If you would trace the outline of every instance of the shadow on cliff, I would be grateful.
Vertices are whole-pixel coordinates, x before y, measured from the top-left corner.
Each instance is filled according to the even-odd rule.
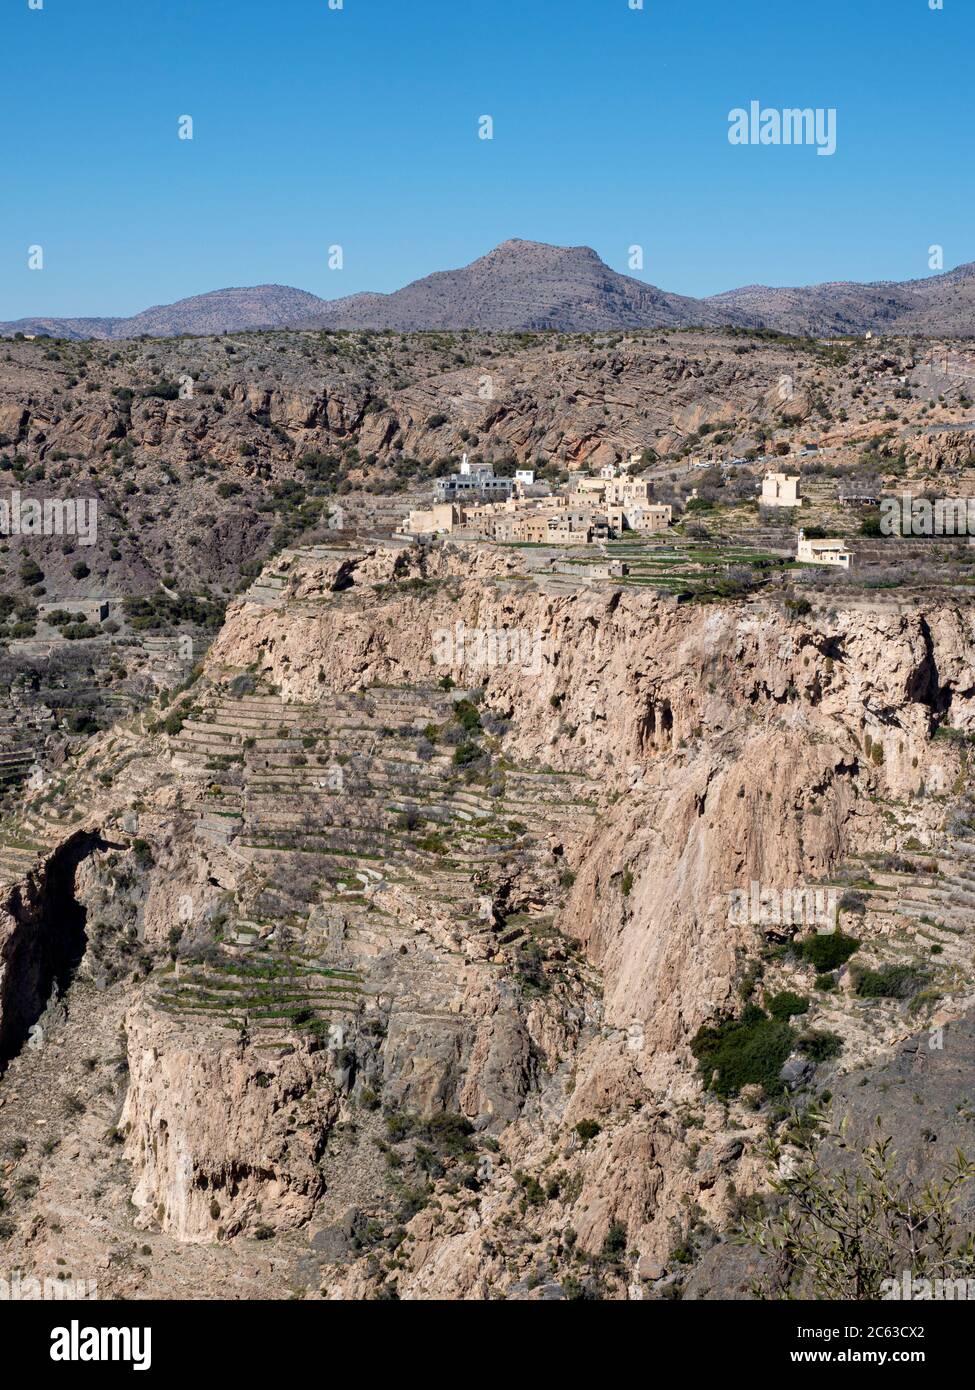
[[[69,987],[87,947],[86,909],[76,898],[76,874],[79,865],[95,850],[109,847],[97,832],[82,832],[70,838],[49,858],[41,874],[14,889],[6,905],[12,924],[5,937],[0,939],[0,1070],[19,1052],[28,1040],[31,1030],[51,1000],[62,997]]]

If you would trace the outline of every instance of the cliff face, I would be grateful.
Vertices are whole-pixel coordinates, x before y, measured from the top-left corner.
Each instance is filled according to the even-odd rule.
[[[867,902],[853,925],[872,961],[900,960],[924,944],[926,899],[950,873],[968,753],[945,729],[975,730],[975,667],[970,614],[949,603],[922,612],[868,604],[798,618],[767,604],[677,608],[635,588],[559,586],[525,579],[516,559],[446,549],[430,552],[300,553],[284,557],[234,609],[169,732],[128,732],[93,745],[76,777],[109,775],[112,788],[94,791],[82,831],[100,830],[115,849],[93,849],[76,891],[97,942],[131,926],[146,958],[144,975],[108,980],[103,997],[127,1009],[128,1090],[118,1118],[141,1230],[192,1249],[183,1277],[206,1288],[208,1248],[233,1251],[266,1237],[302,1287],[340,1298],[395,1288],[400,1297],[537,1296],[622,1237],[638,1282],[652,1289],[676,1245],[726,1225],[739,1198],[761,1182],[748,1143],[766,1124],[762,1113],[703,1091],[688,1044],[702,1025],[742,1006],[742,981],[762,962],[765,989],[812,989],[812,968],[776,950],[799,928],[730,914],[733,890],[874,882],[878,862],[922,855],[927,878]],[[879,1060],[919,1023],[894,1006],[864,1011],[844,977],[835,993],[816,997],[814,1022],[843,1038],[846,1051],[821,1077]],[[932,987],[935,1017],[959,1017],[972,1003],[970,925],[947,910]],[[625,1293],[607,1256],[599,1267],[605,1296]],[[14,1063],[29,1086],[30,1058]]]
[[[184,1241],[205,1241],[235,1235],[252,1223],[284,1232],[307,1221],[325,1187],[318,1165],[338,1110],[327,1051],[312,1053],[294,1050],[280,1056],[260,1057],[243,1042],[210,1037],[202,1029],[189,1036],[157,1016],[133,1011],[127,1020],[130,1085],[121,1121],[127,1132],[127,1153],[139,1178],[131,1199],[143,1211],[136,1224],[155,1224]]]

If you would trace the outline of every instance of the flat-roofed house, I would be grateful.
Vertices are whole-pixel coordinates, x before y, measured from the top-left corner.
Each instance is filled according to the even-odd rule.
[[[668,504],[621,504],[607,508],[607,515],[611,528],[618,533],[628,530],[643,534],[659,534],[666,531],[672,520],[672,507]]]
[[[800,477],[774,472],[765,475],[762,485],[761,506],[792,508],[803,505],[798,491],[799,489]]]
[[[881,499],[879,487],[866,485],[854,485],[850,487],[839,487],[838,492],[838,500],[841,504],[858,506],[879,505]]]
[[[841,567],[849,570],[852,557],[843,540],[839,538],[807,539],[802,529],[798,532],[797,557],[800,562]]]
[[[517,516],[498,524],[495,531],[495,539],[537,544],[546,543],[549,539],[549,515],[544,513],[531,513]]]
[[[428,509],[411,510],[409,514],[408,527],[409,535],[448,533],[464,523],[464,511],[460,508],[449,503],[435,506]]]
[[[606,491],[607,483],[605,479],[585,477],[577,479],[574,489],[577,493],[601,498]]]
[[[631,505],[627,510],[627,517],[631,528],[635,531],[647,534],[658,534],[666,531],[672,522],[672,507],[668,504]]]
[[[650,500],[650,482],[645,479],[634,479],[625,477],[608,480],[606,485],[605,500],[608,505],[649,504]]]

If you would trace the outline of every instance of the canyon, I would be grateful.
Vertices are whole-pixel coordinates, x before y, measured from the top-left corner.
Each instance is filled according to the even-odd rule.
[[[85,742],[55,787],[24,795],[16,822],[22,852],[0,916],[0,1129],[8,1258],[31,1275],[96,1272],[101,1296],[511,1299],[747,1296],[733,1234],[744,1206],[769,1190],[757,1143],[778,1115],[775,1091],[718,1088],[694,1059],[700,1034],[746,1002],[797,992],[809,1001],[801,1024],[837,1040],[823,1061],[790,1051],[792,1104],[814,1104],[828,1091],[862,1115],[882,1107],[890,1069],[923,1066],[928,1037],[942,1030],[954,1080],[896,1115],[909,1171],[930,1174],[940,1153],[923,1135],[960,1117],[972,1007],[973,820],[968,788],[970,735],[975,734],[975,654],[970,609],[958,599],[831,598],[798,615],[773,593],[742,602],[682,605],[658,593],[599,583],[560,584],[527,572],[518,551],[337,541],[282,550],[235,600],[203,659],[178,689]],[[759,924],[729,911],[729,895],[751,884],[838,886],[842,928],[860,948],[825,991],[796,945],[796,928]],[[434,634],[460,622],[479,630],[544,632],[540,669],[433,662]],[[855,967],[911,973],[918,986],[901,998],[859,994]]]

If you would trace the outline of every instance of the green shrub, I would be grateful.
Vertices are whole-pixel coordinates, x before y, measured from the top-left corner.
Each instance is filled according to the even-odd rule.
[[[809,1006],[809,998],[790,991],[784,991],[766,999],[766,1007],[772,1018],[781,1021],[787,1021],[790,1017],[808,1012]]]
[[[906,999],[915,994],[924,984],[927,976],[909,965],[889,965],[876,970],[861,966],[853,967],[852,974],[854,989],[858,996],[864,998],[887,998]]]
[[[797,1048],[813,1060],[818,1062],[828,1060],[837,1056],[842,1052],[844,1044],[842,1038],[836,1032],[821,1030],[811,1030],[798,1038]]]
[[[735,1096],[744,1085],[760,1084],[768,1094],[784,1089],[778,1074],[794,1046],[795,1035],[787,1022],[770,1018],[757,1006],[748,1004],[740,1018],[725,1018],[715,1025],[702,1027],[691,1043],[691,1050],[697,1061],[702,1080],[721,1097]]]
[[[478,760],[482,755],[482,749],[475,744],[469,742],[460,745],[455,748],[452,761],[455,766],[466,766]]]
[[[136,861],[140,868],[149,868],[155,863],[151,847],[145,839],[138,838],[132,841],[132,850],[135,856]]]
[[[440,855],[446,854],[448,848],[447,843],[443,836],[437,833],[433,833],[422,838],[417,841],[418,848],[423,851]]]
[[[831,933],[817,933],[796,942],[795,946],[801,956],[814,965],[819,972],[837,969],[844,964],[859,947],[859,940],[845,935],[838,930]]]
[[[536,1206],[543,1206],[546,1200],[545,1192],[536,1178],[519,1170],[515,1175],[516,1180],[523,1189],[525,1195],[524,1200],[527,1205]]]
[[[455,703],[454,708],[454,717],[469,734],[482,728],[480,716],[474,704],[466,698]]]
[[[628,1234],[626,1225],[618,1221],[612,1223],[604,1240],[600,1255],[605,1262],[615,1262],[622,1258],[626,1252],[628,1240]]]

